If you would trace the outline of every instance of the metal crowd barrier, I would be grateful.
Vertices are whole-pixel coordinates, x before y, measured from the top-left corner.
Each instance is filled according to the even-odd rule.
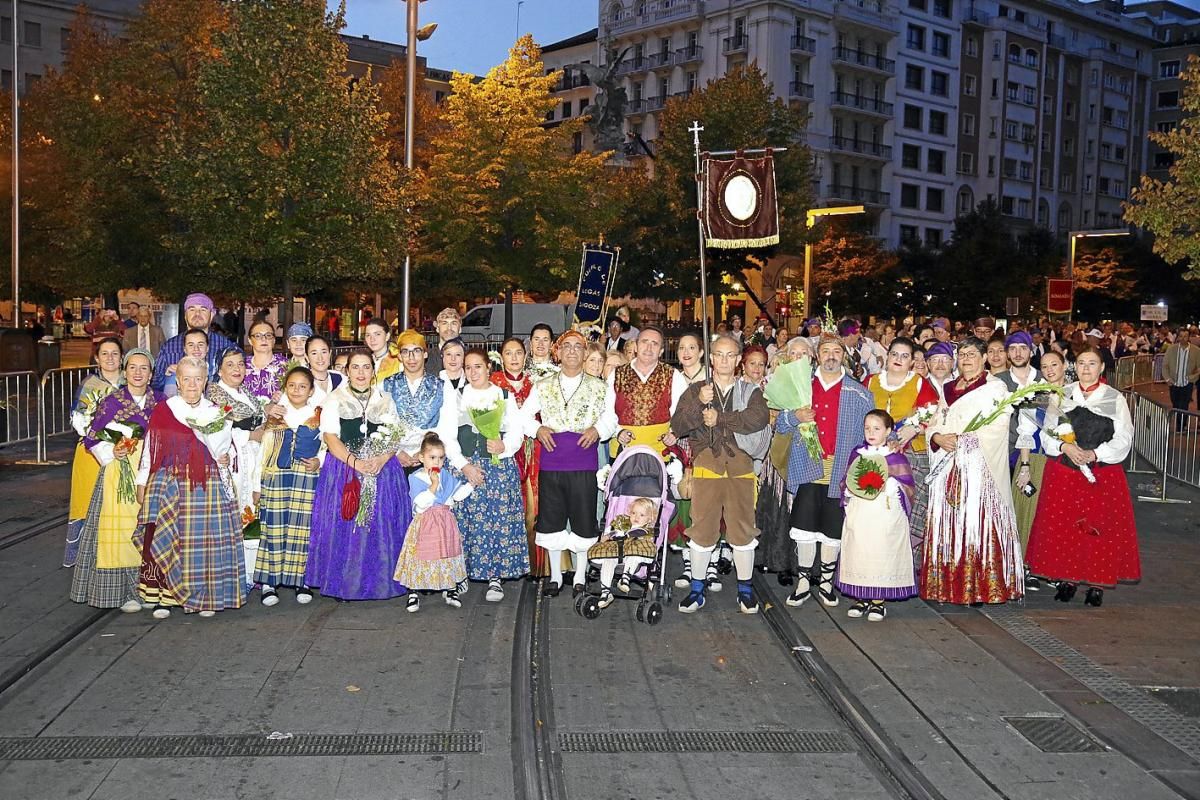
[[[1139,501],[1176,504],[1186,504],[1192,501],[1166,497],[1168,480],[1173,479],[1200,489],[1200,413],[1172,409],[1153,399],[1135,391],[1125,390],[1134,428],[1129,473],[1157,475],[1161,485],[1158,496],[1139,495]],[[1151,469],[1138,469],[1138,458],[1143,460]]]
[[[38,412],[37,460],[45,463],[47,454],[47,438],[74,432],[70,419],[72,410],[79,395],[80,388],[90,375],[96,371],[94,366],[86,367],[60,368],[46,371],[42,376],[38,389]]]
[[[3,420],[2,431],[3,437],[0,441],[0,447],[30,441],[37,439],[39,415],[37,373],[30,371],[0,373],[0,416]]]
[[[1138,386],[1161,381],[1162,363],[1163,356],[1153,356],[1145,354],[1130,356],[1124,356],[1118,359],[1114,368],[1106,371],[1105,377],[1109,384],[1122,391]]]

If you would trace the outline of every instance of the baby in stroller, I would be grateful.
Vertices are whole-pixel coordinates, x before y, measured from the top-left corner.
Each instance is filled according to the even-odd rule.
[[[621,566],[621,577],[616,586],[624,595],[631,591],[631,577],[638,568],[653,561],[658,554],[655,546],[658,508],[654,500],[642,496],[631,500],[626,514],[618,515],[612,519],[597,543],[588,549],[588,560],[599,564],[601,591],[598,604],[599,608],[606,608],[614,602],[612,588],[617,569]]]

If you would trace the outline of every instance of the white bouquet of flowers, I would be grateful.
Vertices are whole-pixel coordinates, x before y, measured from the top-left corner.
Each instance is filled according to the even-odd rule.
[[[392,455],[398,450],[407,432],[405,426],[396,421],[381,424],[375,431],[371,432],[353,452],[356,459],[366,460],[382,455]],[[355,519],[356,525],[360,527],[368,527],[373,519],[377,486],[377,476],[361,474],[361,487]]]

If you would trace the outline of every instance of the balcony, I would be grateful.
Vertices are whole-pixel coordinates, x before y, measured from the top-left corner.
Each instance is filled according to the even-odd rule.
[[[1136,69],[1138,66],[1138,61],[1135,57],[1111,51],[1108,48],[1098,47],[1089,49],[1089,57],[1093,60],[1097,60],[1104,61],[1110,64],[1130,69]]]
[[[812,38],[797,34],[792,36],[791,41],[791,49],[793,53],[798,53],[815,54],[816,50],[816,41]]]
[[[648,98],[641,97],[632,99],[628,102],[624,113],[628,116],[645,114],[647,112]]]
[[[852,153],[876,159],[890,160],[892,155],[892,147],[874,142],[834,136],[830,138],[830,145],[833,149],[844,152]]]
[[[895,61],[873,54],[845,47],[834,47],[833,61],[837,63],[843,63],[890,75],[895,75]]]
[[[649,69],[654,70],[666,67],[667,68],[673,66],[673,53],[668,51],[651,54],[645,58]]]
[[[581,73],[567,73],[563,72],[560,76],[554,91],[560,92],[583,87],[590,85],[590,81],[586,75]]]
[[[972,23],[983,26],[987,26],[990,22],[991,16],[986,13],[973,8],[969,8],[964,10],[961,16],[961,20],[964,24],[968,24]]]
[[[697,45],[678,49],[675,53],[674,63],[681,66],[688,63],[698,62],[702,60],[703,48]]]
[[[1129,122],[1113,118],[1102,119],[1102,125],[1123,131],[1128,129],[1128,123]]]
[[[794,81],[789,84],[789,99],[809,101],[813,100],[814,96],[814,85],[807,83]]]
[[[833,200],[840,200],[868,205],[886,206],[890,205],[890,194],[877,190],[852,186],[830,185],[826,194],[826,199]]]
[[[842,22],[866,27],[876,30],[892,33],[897,33],[899,29],[895,10],[885,3],[878,0],[838,0],[834,5],[834,14],[836,19]]]
[[[648,59],[644,57],[633,57],[623,60],[618,66],[615,75],[622,76],[647,71],[649,68]]]
[[[665,96],[657,96],[655,97],[645,98],[646,110],[648,112],[659,111],[664,107],[667,99]]]
[[[892,104],[873,98],[834,91],[831,95],[831,104],[835,106],[854,109],[877,115],[892,116],[894,108]]]
[[[748,36],[744,34],[726,37],[722,41],[722,52],[727,55],[746,52],[748,45]]]
[[[677,92],[670,95],[670,99],[685,100],[693,94],[693,89],[688,89],[683,91]]]
[[[626,35],[646,28],[650,28],[701,14],[703,9],[703,0],[658,0],[644,3],[638,9],[623,9],[608,19],[605,25],[610,36]]]

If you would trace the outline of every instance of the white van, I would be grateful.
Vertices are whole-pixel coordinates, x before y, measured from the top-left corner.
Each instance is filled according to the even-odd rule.
[[[541,323],[549,324],[556,337],[568,328],[573,317],[573,306],[568,304],[512,303],[512,334],[527,337],[534,325]],[[505,307],[503,303],[478,305],[470,310],[462,320],[462,335],[467,336],[500,336],[504,335]]]

